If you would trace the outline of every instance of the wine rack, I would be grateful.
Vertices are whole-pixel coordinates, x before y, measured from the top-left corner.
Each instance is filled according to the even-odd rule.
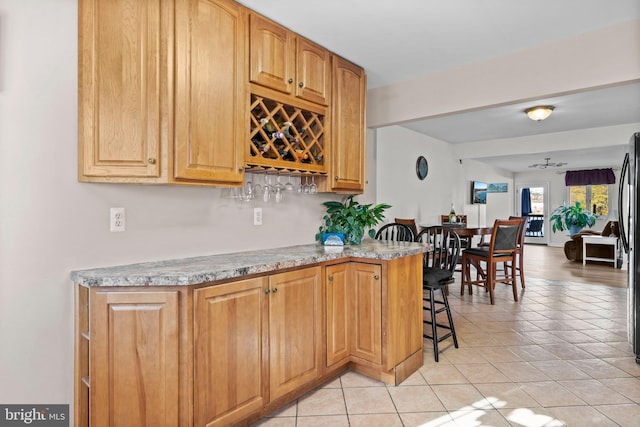
[[[252,94],[250,109],[250,145],[246,161],[249,172],[269,169],[283,170],[291,174],[313,173],[326,174],[325,125],[325,115],[316,111],[312,111],[281,102],[256,94]]]

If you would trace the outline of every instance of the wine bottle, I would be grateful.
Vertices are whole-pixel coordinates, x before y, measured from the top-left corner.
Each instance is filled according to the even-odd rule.
[[[451,209],[449,215],[449,222],[451,223],[455,223],[456,221],[456,215],[453,203],[451,205]]]

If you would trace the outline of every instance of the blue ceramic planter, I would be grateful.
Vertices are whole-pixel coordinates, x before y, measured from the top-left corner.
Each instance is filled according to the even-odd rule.
[[[572,236],[575,234],[579,233],[583,228],[583,227],[577,225],[573,225],[569,227],[569,235]]]
[[[344,243],[345,237],[343,233],[323,233],[322,236],[322,243],[323,245],[332,246],[340,246],[344,245]]]

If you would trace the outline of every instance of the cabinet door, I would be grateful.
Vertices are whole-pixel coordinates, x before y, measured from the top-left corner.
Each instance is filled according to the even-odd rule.
[[[250,18],[250,81],[291,95],[295,80],[295,34],[285,28],[255,13],[251,13]]]
[[[198,180],[228,183],[240,183],[243,179],[241,162],[244,158],[244,149],[248,136],[248,105],[246,56],[247,52],[246,39],[246,9],[231,0],[186,0],[176,2],[176,53],[175,130],[175,179]]]
[[[382,331],[381,327],[382,307],[382,290],[381,269],[380,265],[353,263],[351,267],[350,288],[351,312],[351,355],[376,363],[381,363],[382,357]]]
[[[365,104],[366,78],[363,69],[339,57],[333,56],[333,73],[331,157],[332,172],[330,175],[331,189],[335,191],[351,191],[360,192],[364,191],[365,171],[365,126],[364,122]]]
[[[167,132],[169,116],[170,84],[168,77],[168,60],[169,40],[172,29],[169,23],[171,4],[161,0],[139,1],[120,1],[80,0],[79,5],[79,78],[78,122],[79,181],[91,181],[93,177],[112,177],[151,178],[160,176],[160,153],[162,142],[169,138]]]
[[[260,409],[264,403],[264,390],[263,359],[266,346],[266,301],[265,294],[267,278],[257,278],[199,289],[194,292],[194,415],[195,425],[202,426],[229,425],[250,413]]]
[[[349,356],[353,356],[376,363],[381,363],[382,357],[382,330],[381,326],[382,312],[382,290],[381,269],[380,265],[357,263],[347,263],[327,267],[326,272],[325,291],[327,319],[327,367],[344,360]]]
[[[423,296],[422,279],[422,254],[418,254],[390,260],[386,263],[385,284],[385,300],[382,305],[386,320],[385,325],[386,331],[384,335],[386,348],[385,369],[390,369],[397,365],[422,348],[423,344],[423,309],[422,300]]]
[[[179,424],[179,330],[178,291],[154,291],[118,292],[92,290],[90,297],[90,367],[89,371],[90,391],[90,425],[94,427],[103,426],[174,426]]]
[[[325,105],[329,105],[331,88],[330,82],[331,72],[331,56],[329,51],[314,43],[299,36],[296,43],[296,74],[297,78],[296,87],[296,95],[309,101]]]
[[[326,316],[327,346],[326,350],[327,356],[327,366],[346,360],[350,354],[351,341],[350,338],[350,326],[349,319],[351,315],[350,299],[349,295],[350,271],[350,264],[343,264],[334,265],[326,267],[325,284],[325,299],[327,318]]]
[[[322,325],[322,311],[320,266],[270,276],[269,281],[270,294],[269,299],[269,333],[270,399],[273,400],[317,378],[321,373]]]

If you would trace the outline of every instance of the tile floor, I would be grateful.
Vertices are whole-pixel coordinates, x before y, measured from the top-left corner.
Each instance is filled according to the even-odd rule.
[[[350,371],[302,397],[287,407],[260,420],[255,426],[332,426],[364,426],[371,427],[414,426],[433,427],[456,426],[519,426],[533,427],[578,426],[640,426],[640,365],[636,365],[627,341],[626,322],[626,289],[532,278],[520,293],[520,302],[513,302],[510,287],[499,285],[496,289],[496,306],[489,305],[488,295],[475,289],[473,295],[459,296],[459,285],[453,285],[449,297],[460,348],[455,349],[450,339],[440,343],[440,363],[434,362],[431,341],[425,340],[423,367],[399,386],[389,386]]]

